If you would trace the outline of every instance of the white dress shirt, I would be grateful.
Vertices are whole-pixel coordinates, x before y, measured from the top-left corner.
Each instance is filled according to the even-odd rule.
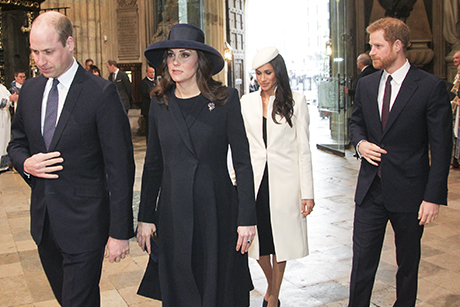
[[[391,91],[390,108],[390,112],[393,105],[400,90],[402,84],[410,68],[410,64],[407,58],[405,64],[391,75],[393,79],[391,81]],[[384,71],[381,78],[379,86],[378,99],[378,104],[380,115],[381,117],[382,111],[383,99],[385,88],[385,84],[389,75],[386,71]]]
[[[58,106],[58,112],[56,122],[56,126],[59,121],[59,118],[61,113],[70,87],[72,83],[78,69],[77,61],[73,58],[73,63],[70,69],[69,69],[60,76],[58,77],[59,83],[57,86],[59,99]],[[43,135],[43,130],[46,112],[46,108],[47,104],[48,96],[52,86],[53,78],[49,78],[46,84],[45,89],[43,95],[41,115],[41,130]]]

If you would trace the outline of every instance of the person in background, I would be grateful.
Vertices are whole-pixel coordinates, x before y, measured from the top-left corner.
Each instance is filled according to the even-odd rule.
[[[148,66],[146,72],[146,76],[141,82],[140,92],[142,97],[141,114],[144,119],[144,126],[147,143],[148,141],[148,128],[149,130],[148,121],[148,114],[149,114],[151,98],[153,94],[152,89],[156,87],[155,72],[155,68]]]
[[[460,157],[460,108],[458,108],[459,101],[458,94],[459,94],[460,76],[459,72],[460,68],[460,50],[454,54],[453,58],[453,62],[457,69],[457,73],[454,79],[453,85],[450,90],[454,95],[452,100],[453,120],[454,142],[454,151],[452,161],[452,168],[460,168],[460,164],[458,160]]]
[[[356,87],[356,86],[361,78],[378,71],[378,69],[375,69],[372,64],[372,61],[370,57],[367,53],[363,53],[358,56],[356,64],[357,64],[357,68],[361,71],[360,72],[356,79],[354,83],[354,87],[353,89],[349,89],[345,87],[345,92],[347,93],[353,98],[355,93]]]
[[[95,76],[84,69],[73,57],[75,45],[72,33],[72,24],[66,16],[54,11],[41,13],[34,21],[30,33],[30,47],[35,62],[42,74],[25,82],[21,90],[17,111],[12,124],[12,138],[8,146],[8,152],[15,168],[31,188],[30,216],[32,237],[38,246],[38,253],[46,275],[57,300],[61,306],[100,307],[100,293],[99,284],[104,256],[104,250],[110,262],[120,262],[129,252],[129,239],[134,235],[132,205],[134,174],[134,161],[130,125],[115,86],[111,82]]]
[[[6,88],[6,87],[0,84],[0,172],[8,170],[10,166],[10,159],[7,152],[7,147],[10,140],[11,134],[11,115],[9,109],[12,103],[11,98],[12,100],[13,96]]]
[[[256,259],[264,272],[268,285],[264,297],[263,306],[273,307],[280,306],[279,293],[287,260],[308,256],[307,223],[306,218],[312,211],[315,204],[314,199],[313,177],[309,137],[309,113],[305,96],[291,90],[286,66],[283,58],[275,47],[266,47],[258,52],[254,58],[252,65],[261,90],[242,96],[241,107],[250,147],[251,160],[254,171],[257,215],[257,233],[248,255]]]
[[[21,70],[19,70],[15,72],[14,77],[14,81],[11,82],[8,89],[12,95],[10,98],[11,104],[9,108],[10,109],[11,117],[14,118],[14,114],[17,107],[17,103],[20,91],[25,80],[26,80],[26,76],[25,71]]]
[[[388,222],[390,221],[394,232],[398,270],[396,276],[396,300],[393,306],[410,307],[416,305],[419,265],[421,254],[421,242],[424,226],[430,224],[438,217],[440,205],[447,205],[447,182],[452,151],[452,112],[448,95],[444,81],[412,65],[405,56],[410,42],[410,29],[402,20],[387,17],[377,20],[366,28],[370,38],[371,49],[370,54],[375,68],[383,71],[361,79],[357,86],[355,97],[355,107],[350,120],[351,140],[361,161],[355,196],[355,210],[353,232],[353,257],[350,284],[349,307],[366,307],[370,305],[371,296]]]
[[[93,74],[97,76],[102,77],[101,74],[100,69],[95,65],[91,65],[89,71]]]
[[[257,91],[259,88],[259,84],[258,84],[256,79],[251,75],[250,77],[249,90],[250,93],[253,92]]]
[[[132,94],[133,92],[132,85],[127,74],[123,71],[118,68],[117,62],[113,60],[109,60],[106,64],[107,68],[110,73],[109,77],[109,81],[111,81],[116,84],[117,88],[125,109],[127,114],[131,106],[130,104],[132,100]]]
[[[157,232],[159,254],[157,264],[151,257],[138,294],[162,300],[163,307],[238,307],[249,306],[250,291],[253,287],[248,266],[247,251],[254,237],[256,220],[252,170],[249,153],[249,147],[240,110],[240,104],[237,91],[226,87],[211,77],[223,70],[224,62],[220,52],[205,44],[204,31],[190,24],[176,24],[171,28],[168,40],[153,43],[144,51],[148,62],[157,68],[162,77],[160,92],[152,98],[149,115],[150,130],[142,180],[141,199],[138,219],[139,223],[137,239],[140,246],[151,254],[150,240],[152,233]],[[227,167],[227,153],[230,145],[237,182],[236,190],[233,186]]]
[[[86,59],[85,64],[85,69],[89,71],[90,71],[92,65],[94,65],[94,61],[91,59]]]

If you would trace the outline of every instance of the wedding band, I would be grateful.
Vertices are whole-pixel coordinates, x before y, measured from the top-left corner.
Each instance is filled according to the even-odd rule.
[[[247,243],[250,244],[251,244],[251,240],[248,240]]]

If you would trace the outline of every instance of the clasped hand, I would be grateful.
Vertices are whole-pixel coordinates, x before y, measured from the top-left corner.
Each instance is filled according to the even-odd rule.
[[[387,154],[387,151],[375,144],[367,141],[362,141],[359,145],[357,149],[357,150],[361,155],[368,162],[372,165],[376,166],[380,165],[378,164],[381,160],[381,155],[383,154]]]
[[[121,240],[110,237],[109,238],[107,242],[105,254],[104,257],[109,258],[109,262],[111,263],[115,262],[119,262],[126,257],[129,253],[129,241],[127,240]]]
[[[60,152],[56,151],[55,152],[45,153],[38,153],[33,155],[25,160],[23,165],[24,171],[36,177],[48,179],[56,179],[60,176],[52,173],[59,171],[63,169],[63,166],[57,164],[63,163],[64,159],[61,156]]]

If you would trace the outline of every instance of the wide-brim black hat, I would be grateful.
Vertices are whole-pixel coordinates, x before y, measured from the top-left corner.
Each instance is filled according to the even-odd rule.
[[[147,47],[144,54],[147,59],[154,67],[159,68],[165,52],[167,49],[176,48],[182,48],[198,50],[205,52],[209,57],[213,64],[213,75],[219,73],[224,66],[224,60],[221,54],[214,48],[204,43],[205,40],[204,33],[200,28],[190,24],[176,24],[171,29],[167,40],[159,41],[152,44]]]

